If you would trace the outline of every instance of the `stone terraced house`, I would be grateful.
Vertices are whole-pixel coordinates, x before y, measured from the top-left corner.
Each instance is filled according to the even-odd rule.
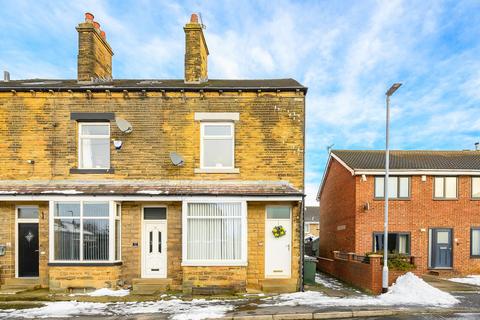
[[[112,50],[92,14],[86,13],[85,21],[79,24],[78,79],[64,80],[29,79],[0,81],[0,248],[1,282],[3,287],[35,286],[48,287],[53,291],[133,285],[133,289],[139,292],[170,290],[198,293],[237,291],[295,291],[301,287],[304,168],[305,103],[306,88],[293,79],[253,80],[210,80],[207,75],[208,50],[202,27],[194,13],[185,27],[185,78],[176,80],[139,79],[131,80],[112,80]],[[273,231],[282,227],[286,235],[276,237]]]
[[[393,254],[401,254],[415,257],[417,273],[428,272],[435,274],[474,274],[480,272],[480,151],[434,151],[413,150],[409,151],[392,151],[390,155],[388,251]],[[364,255],[370,252],[383,252],[385,152],[380,150],[332,150],[318,195],[320,202],[320,257],[332,258],[335,251]]]

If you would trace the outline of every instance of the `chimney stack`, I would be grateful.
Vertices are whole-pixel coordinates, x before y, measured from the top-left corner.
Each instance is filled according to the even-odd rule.
[[[76,28],[79,35],[78,64],[78,82],[88,82],[102,80],[112,80],[112,60],[113,52],[106,40],[105,32],[100,29],[100,24],[94,20],[94,15],[88,12],[85,15],[85,21],[79,24]]]
[[[4,82],[9,82],[10,80],[10,73],[8,71],[4,71]]]
[[[186,24],[184,28],[185,34],[185,76],[184,83],[202,83],[208,81],[207,60],[209,53],[203,32],[203,25],[199,23],[198,15],[194,13],[191,16],[190,22]]]

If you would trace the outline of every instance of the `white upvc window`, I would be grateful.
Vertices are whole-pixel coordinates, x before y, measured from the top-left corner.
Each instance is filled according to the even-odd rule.
[[[439,199],[456,199],[457,197],[457,177],[435,177],[434,180],[434,198]]]
[[[234,122],[201,122],[201,148],[200,163],[201,169],[234,169]]]
[[[480,177],[472,177],[472,198],[479,199],[480,197]]]
[[[110,169],[110,122],[104,122],[99,123],[95,122],[85,122],[78,124],[78,130],[79,134],[78,139],[78,165],[80,169]]]
[[[247,224],[246,201],[200,201],[190,202],[184,201],[182,213],[183,217],[183,258],[182,265],[187,266],[245,266],[247,263]]]
[[[406,176],[390,176],[389,179],[389,191],[388,189],[389,195],[389,199],[408,199],[410,196],[410,177]],[[379,176],[375,178],[374,182],[375,186],[375,192],[374,197],[379,199],[384,197],[384,190],[385,186],[384,185],[385,177]]]
[[[113,201],[98,201],[93,199],[89,200],[67,201],[50,201],[50,261],[63,263],[100,262],[112,262],[119,261],[121,257],[120,248],[121,240],[120,235],[121,227],[120,212],[120,204]]]

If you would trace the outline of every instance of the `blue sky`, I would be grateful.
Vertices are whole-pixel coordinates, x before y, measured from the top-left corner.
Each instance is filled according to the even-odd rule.
[[[201,12],[206,28],[206,37],[210,52],[209,78],[276,78],[293,77],[310,88],[307,97],[307,142],[306,181],[307,203],[315,205],[315,194],[321,180],[327,156],[327,146],[333,144],[335,148],[371,149],[384,147],[385,92],[393,82],[402,82],[403,86],[392,99],[392,149],[472,149],[474,142],[480,140],[480,1],[402,1],[398,0],[380,1],[180,1],[10,1],[0,0],[2,15],[0,22],[0,69],[10,71],[13,79],[36,78],[76,78],[77,35],[75,27],[86,11],[92,12],[107,34],[107,38],[115,53],[113,65],[114,78],[183,78],[184,26],[192,12]]]

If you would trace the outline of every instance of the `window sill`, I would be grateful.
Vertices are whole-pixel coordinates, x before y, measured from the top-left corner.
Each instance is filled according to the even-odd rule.
[[[460,199],[457,198],[433,198],[434,201],[456,201]]]
[[[116,261],[114,262],[50,262],[49,261],[48,266],[82,266],[86,267],[91,266],[119,266],[123,264],[123,262],[121,261]]]
[[[185,261],[181,263],[181,266],[185,266],[189,267],[189,266],[193,267],[210,266],[238,266],[245,267],[249,264],[245,261]]]
[[[412,199],[410,198],[390,198],[387,200],[392,201],[409,201]],[[384,198],[375,198],[372,200],[377,201],[384,201]]]
[[[194,173],[223,173],[236,174],[240,173],[240,169],[238,168],[228,169],[218,168],[220,169],[208,168],[203,169],[201,168],[195,168],[194,171]]]
[[[70,174],[113,174],[114,172],[114,168],[104,169],[87,169],[71,168],[70,170]]]

